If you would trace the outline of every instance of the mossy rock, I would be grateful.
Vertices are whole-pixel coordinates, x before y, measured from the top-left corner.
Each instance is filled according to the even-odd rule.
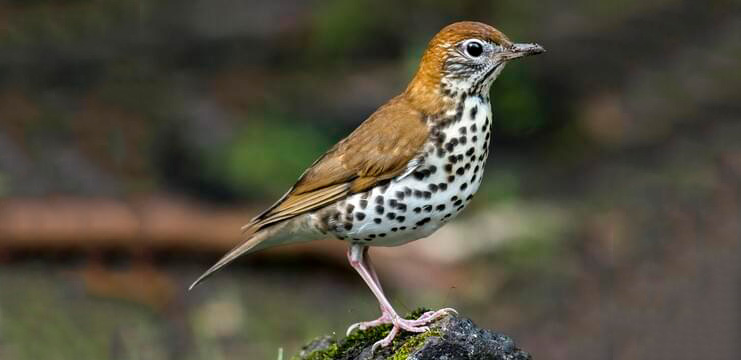
[[[533,359],[529,354],[517,348],[511,338],[493,331],[479,328],[469,319],[450,315],[444,317],[430,325],[430,331],[423,333],[400,332],[390,346],[378,349],[371,355],[371,347],[377,341],[385,337],[391,329],[391,325],[386,325],[361,331],[356,331],[344,338],[338,340],[331,336],[324,336],[316,339],[303,347],[301,352],[291,360],[399,360],[410,359],[421,360],[444,359],[454,360],[463,359],[523,360]],[[427,309],[418,309],[405,317],[410,319],[419,317]]]

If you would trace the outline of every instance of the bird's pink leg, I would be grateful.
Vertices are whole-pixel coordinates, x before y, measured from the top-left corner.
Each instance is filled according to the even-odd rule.
[[[369,287],[378,300],[381,310],[382,316],[376,320],[354,324],[348,330],[348,334],[357,328],[362,330],[388,323],[393,324],[393,328],[385,338],[375,343],[372,348],[372,352],[379,346],[388,346],[401,329],[411,332],[424,332],[430,330],[426,325],[449,312],[457,313],[454,309],[444,309],[423,314],[419,319],[413,320],[408,320],[403,318],[397,314],[384,294],[374,270],[367,259],[367,246],[359,245],[351,245],[348,251],[348,258],[351,265],[360,275]]]

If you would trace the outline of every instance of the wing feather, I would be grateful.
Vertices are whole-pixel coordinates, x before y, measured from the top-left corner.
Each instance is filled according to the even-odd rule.
[[[423,146],[429,135],[429,130],[424,120],[424,114],[417,110],[402,96],[398,96],[380,108],[352,133],[319,158],[311,167],[304,172],[297,182],[279,201],[259,215],[243,228],[244,233],[253,233],[272,224],[324,207],[352,194],[368,190],[379,183],[393,178],[399,175],[411,173],[418,164],[415,160],[422,150]]]

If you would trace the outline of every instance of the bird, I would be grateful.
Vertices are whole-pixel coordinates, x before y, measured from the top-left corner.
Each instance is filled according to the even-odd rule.
[[[384,292],[368,253],[371,246],[399,246],[428,236],[458,215],[471,200],[481,183],[492,137],[492,108],[490,102],[490,87],[508,62],[515,59],[546,52],[542,46],[532,43],[514,43],[496,28],[480,22],[462,21],[445,26],[429,42],[414,76],[403,92],[382,105],[351,133],[318,158],[280,199],[242,227],[242,241],[191,284],[190,289],[240,256],[270,247],[316,240],[331,237],[348,243],[347,258],[378,300],[382,315],[375,320],[352,324],[346,333],[386,324],[393,325],[387,336],[372,345],[372,350],[389,345],[400,331],[423,332],[430,330],[428,324],[449,313],[458,314],[452,307],[426,312],[416,319],[404,319],[393,307]]]

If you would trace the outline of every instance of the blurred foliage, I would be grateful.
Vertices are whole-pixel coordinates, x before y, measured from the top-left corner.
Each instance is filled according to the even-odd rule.
[[[5,196],[6,195],[11,191],[8,187],[8,181],[6,175],[4,175],[1,171],[0,174],[0,198]]]
[[[235,134],[234,141],[210,156],[208,163],[215,178],[223,178],[224,182],[238,194],[251,195],[260,194],[260,197],[274,197],[282,195],[287,185],[296,181],[300,175],[300,169],[306,168],[331,146],[330,140],[314,127],[301,124],[289,124],[286,120],[274,115],[267,115],[260,120],[253,121]]]
[[[510,64],[496,81],[491,91],[491,98],[494,114],[494,128],[495,134],[518,139],[529,136],[545,127],[548,118],[544,112],[545,103],[544,96],[540,96],[536,82],[532,75],[528,72],[526,64]]]
[[[316,51],[328,57],[335,57],[341,53],[345,53],[357,48],[364,47],[366,43],[374,37],[379,24],[376,20],[380,14],[381,7],[374,4],[373,0],[346,1],[340,0],[325,1],[317,9],[313,19],[314,23],[313,40]]]

